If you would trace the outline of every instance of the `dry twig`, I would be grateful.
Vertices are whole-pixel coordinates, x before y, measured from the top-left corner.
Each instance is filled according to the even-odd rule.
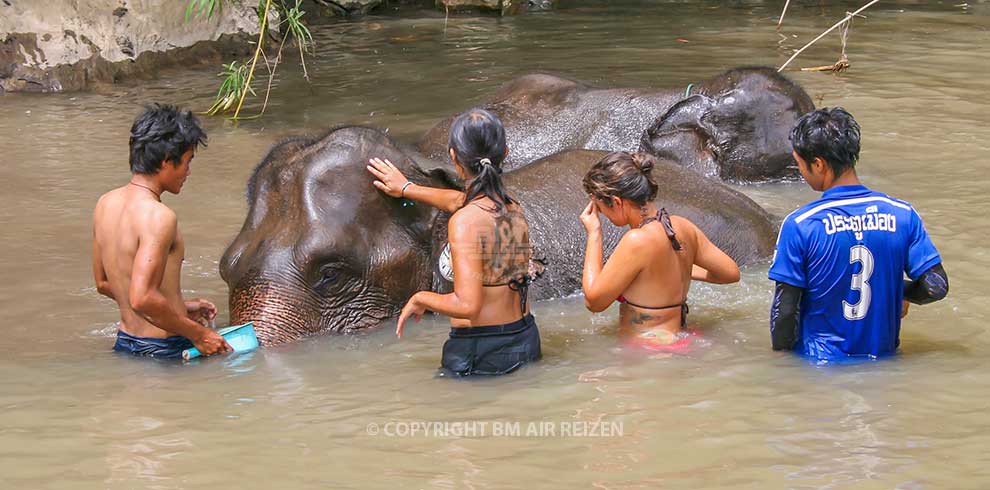
[[[257,44],[256,50],[247,78],[245,85],[246,87],[250,87],[250,83],[261,51],[263,48],[264,38],[266,31],[268,15],[271,4],[271,0],[267,0],[262,15],[260,26],[259,38]],[[234,114],[233,119],[237,119],[245,98],[247,90],[245,90],[242,94]]]
[[[786,0],[786,1],[781,14],[777,25],[777,28],[778,32],[781,28],[783,20],[789,5],[790,0]]]
[[[833,65],[828,65],[804,68],[801,68],[801,71],[814,71],[819,72],[823,71],[836,72],[841,72],[849,68],[850,64],[846,52],[849,29],[851,27],[852,19],[850,12],[846,12],[849,16],[845,22],[841,35],[841,48],[840,57]]]
[[[282,58],[283,48],[288,36],[286,34],[282,39],[275,59],[273,64],[270,64],[266,54],[262,50],[262,55],[264,56],[264,60],[269,71],[269,79],[267,85],[264,101],[259,116],[264,114],[266,110],[272,86],[277,68]]]
[[[861,8],[850,14],[815,38],[793,54],[778,70],[779,73],[786,67],[802,52],[836,28],[843,25],[850,19],[879,1],[880,0],[872,0]]]

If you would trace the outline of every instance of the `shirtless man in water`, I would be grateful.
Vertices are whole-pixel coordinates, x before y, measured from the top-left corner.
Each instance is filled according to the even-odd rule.
[[[184,252],[183,239],[178,230],[176,214],[160,201],[163,191],[178,194],[190,172],[190,163],[198,146],[205,143],[206,135],[192,114],[167,105],[156,105],[149,108],[134,121],[130,137],[130,168],[133,176],[130,182],[101,196],[94,211],[93,270],[98,292],[116,301],[120,310],[120,322],[114,350],[159,358],[178,358],[184,350],[195,346],[204,355],[233,351],[221,335],[204,326],[216,316],[216,306],[203,299],[183,300],[180,287],[180,275]]]

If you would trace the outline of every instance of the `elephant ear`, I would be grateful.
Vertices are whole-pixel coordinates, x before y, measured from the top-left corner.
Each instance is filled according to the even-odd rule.
[[[414,153],[410,155],[416,167],[426,180],[420,184],[436,187],[451,189],[464,190],[464,181],[459,177],[451,164],[437,161],[437,160],[422,157]]]
[[[719,175],[718,153],[719,149],[718,145],[712,145],[712,140],[717,138],[717,128],[711,127],[705,119],[706,115],[713,111],[716,105],[714,100],[702,94],[697,94],[681,100],[659,117],[654,122],[644,133],[641,139],[640,151],[648,152],[659,158],[675,162],[685,167],[692,168],[708,176]]]

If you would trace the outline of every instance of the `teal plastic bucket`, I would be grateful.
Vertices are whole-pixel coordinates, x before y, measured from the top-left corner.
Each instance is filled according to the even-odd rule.
[[[253,321],[240,325],[225,327],[217,330],[217,332],[226,339],[235,352],[244,352],[256,349],[259,345],[254,329]],[[184,350],[182,356],[184,360],[189,360],[200,356],[202,354],[195,348]]]

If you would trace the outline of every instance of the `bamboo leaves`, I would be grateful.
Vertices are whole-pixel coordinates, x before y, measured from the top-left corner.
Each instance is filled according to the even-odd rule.
[[[185,13],[185,20],[187,23],[195,10],[196,14],[196,17],[202,17],[211,18],[214,12],[222,10],[222,2],[226,0],[190,0]]]
[[[300,9],[301,0],[296,0],[295,6],[290,9],[286,9],[286,4],[282,4],[287,31],[295,40],[299,49],[300,59],[302,65],[304,78],[308,81],[310,81],[306,67],[305,62],[304,52],[307,46],[311,46],[313,39],[310,30],[300,21],[305,12]]]
[[[252,88],[247,84],[247,76],[248,66],[244,64],[239,64],[236,60],[223,66],[225,70],[217,75],[225,77],[217,93],[214,104],[205,113],[209,115],[216,115],[228,112],[235,102],[239,101],[243,96],[245,91],[249,91],[252,95],[256,95]]]
[[[223,65],[224,70],[217,75],[223,79],[212,106],[204,113],[208,115],[227,114],[233,110],[232,119],[244,119],[240,112],[247,95],[257,95],[250,85],[260,57],[268,68],[269,78],[263,106],[260,114],[250,117],[259,117],[265,110],[277,66],[282,57],[282,50],[290,37],[294,40],[298,48],[304,78],[310,82],[305,62],[306,51],[311,51],[314,43],[312,34],[302,20],[305,13],[301,8],[301,0],[295,0],[293,5],[288,4],[289,0],[258,0],[257,12],[259,25],[259,34],[254,55],[250,64],[236,61]],[[222,3],[236,0],[190,0],[186,10],[186,22],[192,16],[209,18],[222,9]],[[269,59],[265,52],[265,44],[269,37],[270,21],[275,24],[278,30],[284,34],[273,63]]]

